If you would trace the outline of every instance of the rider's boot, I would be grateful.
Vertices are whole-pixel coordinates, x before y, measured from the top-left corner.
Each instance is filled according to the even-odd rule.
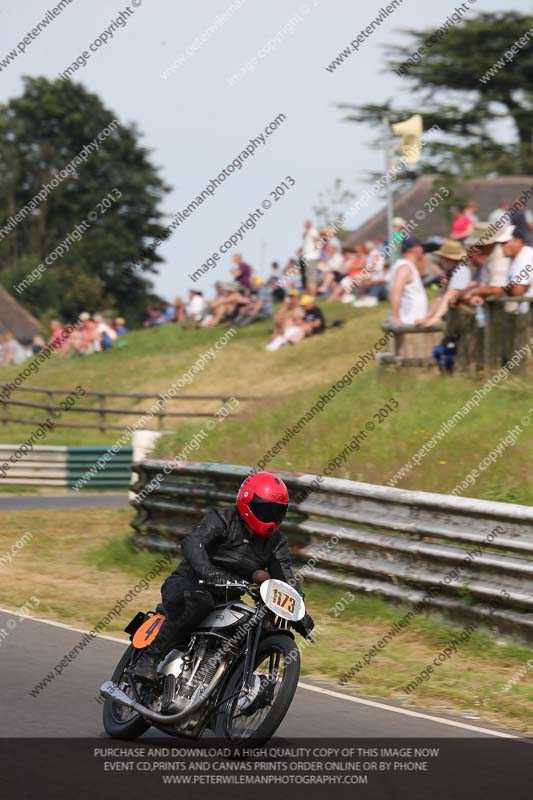
[[[153,643],[145,649],[135,667],[134,671],[135,677],[154,683],[158,677],[156,666],[174,648],[185,651],[188,645],[191,632],[201,619],[203,619],[212,604],[206,598],[204,592],[196,592],[192,594],[188,592],[185,595],[185,607],[178,620],[172,621],[167,618],[163,623]]]
[[[141,655],[135,667],[134,673],[136,677],[151,682],[155,682],[158,677],[156,668],[160,661],[174,648],[180,646],[180,641],[183,628],[181,622],[173,622],[167,619],[163,623],[157,636],[153,643],[146,648]]]

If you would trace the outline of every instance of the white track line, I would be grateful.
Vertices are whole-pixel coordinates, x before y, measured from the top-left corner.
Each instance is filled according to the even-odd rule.
[[[61,628],[85,634],[89,632],[85,629],[81,629],[62,623],[58,622],[26,615],[21,615],[18,611],[11,609],[0,607],[0,612],[13,614],[22,618],[20,619],[28,619],[32,621],[38,622],[52,626]],[[124,645],[128,645],[128,639],[119,639],[121,638],[101,634],[97,634],[97,638],[100,638],[120,643]]]
[[[361,698],[300,682],[298,686],[302,689],[322,694],[345,701],[380,709],[389,712],[426,720],[500,738],[518,739],[523,738],[518,735],[487,729],[477,726],[433,716],[425,713],[405,709],[379,702]],[[45,619],[22,615],[14,610],[0,607],[0,612],[14,614],[23,618],[49,625],[81,633],[88,633],[88,631],[62,623]],[[123,645],[127,644],[127,639],[98,634],[97,638],[119,643]]]
[[[424,713],[401,708],[370,700],[365,699],[307,684],[299,682],[299,687],[307,690],[326,695],[346,701],[412,717],[424,719],[446,725],[502,738],[520,739],[521,737],[517,735],[491,730],[457,721],[449,720]]]

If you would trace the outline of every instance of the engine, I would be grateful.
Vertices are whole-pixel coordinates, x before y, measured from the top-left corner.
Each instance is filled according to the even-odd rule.
[[[208,637],[202,637],[193,643],[186,655],[173,650],[172,658],[166,662],[161,671],[166,675],[163,688],[162,709],[164,713],[175,713],[186,710],[203,697],[222,663],[228,663],[230,653],[223,650],[222,644],[218,641],[214,642]]]

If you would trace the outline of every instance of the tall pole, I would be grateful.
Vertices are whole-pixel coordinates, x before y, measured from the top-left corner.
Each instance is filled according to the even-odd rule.
[[[393,195],[392,184],[390,180],[386,180],[386,187],[387,213],[387,243],[391,249],[393,245]],[[384,174],[386,175],[390,168],[391,142],[389,119],[386,115],[383,119],[384,131],[385,165],[385,170]]]

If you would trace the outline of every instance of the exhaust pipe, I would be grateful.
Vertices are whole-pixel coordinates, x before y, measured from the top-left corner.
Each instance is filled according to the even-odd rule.
[[[130,697],[114,683],[111,681],[104,682],[100,688],[100,694],[106,698],[110,699],[119,705],[124,706],[144,717],[154,722],[161,724],[175,723],[188,716],[204,704],[210,695],[226,669],[226,664],[222,663],[219,666],[205,693],[197,700],[187,708],[175,714],[170,715],[166,715],[156,712]]]

